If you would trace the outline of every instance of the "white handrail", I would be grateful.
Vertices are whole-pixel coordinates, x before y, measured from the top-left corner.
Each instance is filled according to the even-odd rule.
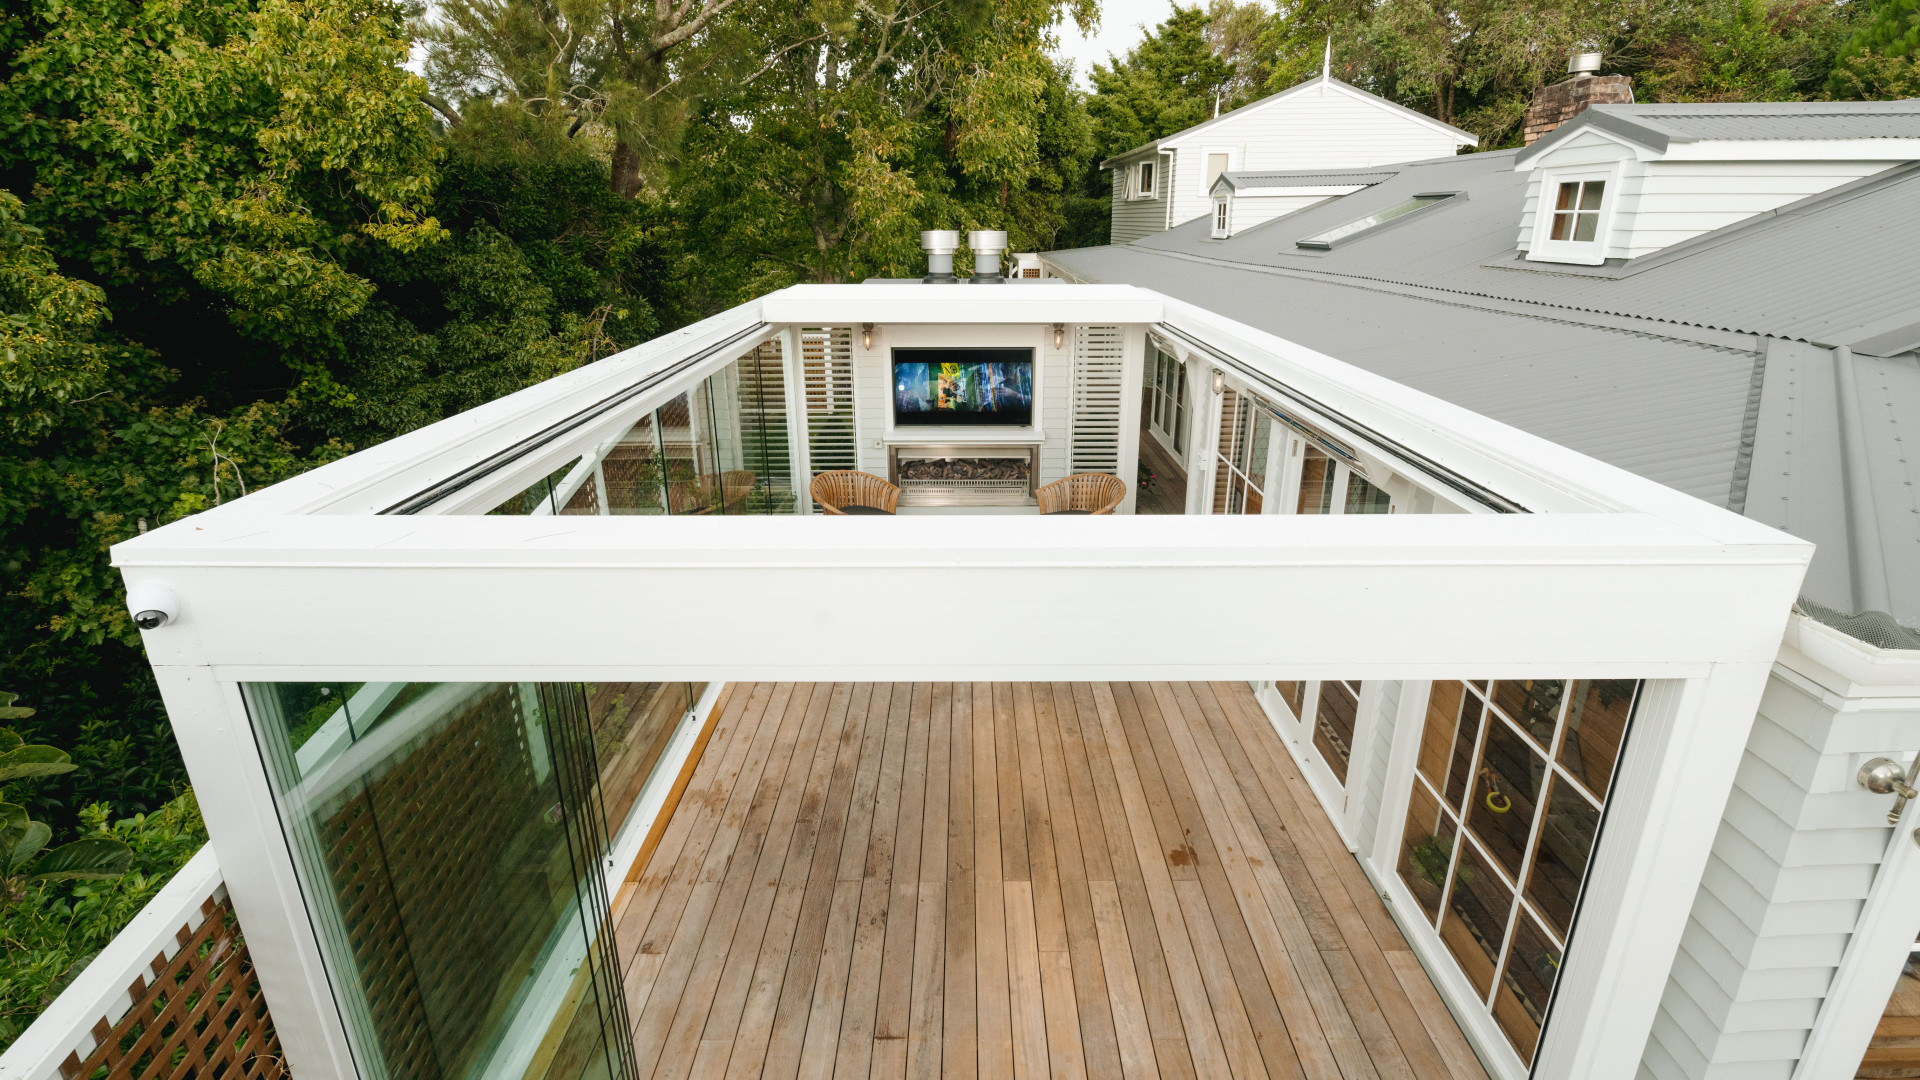
[[[209,898],[218,903],[225,895],[225,884],[211,844],[205,844],[0,1057],[0,1080],[61,1080],[59,1065],[72,1053],[83,1059],[97,1046],[93,1031],[104,1022],[109,1027],[117,1023],[135,1003],[129,991],[137,977],[151,983],[155,956],[172,958],[182,946],[176,932],[183,926],[196,931],[206,917],[202,907]]]

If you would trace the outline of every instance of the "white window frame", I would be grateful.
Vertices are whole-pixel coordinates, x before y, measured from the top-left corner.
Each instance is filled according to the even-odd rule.
[[[1204,147],[1200,156],[1201,167],[1198,176],[1203,194],[1210,193],[1212,185],[1218,177],[1208,178],[1207,173],[1211,158],[1216,155],[1224,155],[1227,160],[1223,173],[1239,171],[1241,167],[1241,153],[1239,147],[1215,145]]]
[[[1129,168],[1129,184],[1132,199],[1157,199],[1158,161],[1157,156],[1134,163]]]
[[[1527,261],[1583,265],[1600,265],[1605,262],[1616,209],[1620,196],[1620,169],[1617,163],[1603,166],[1542,170]],[[1593,241],[1557,241],[1550,239],[1556,196],[1561,184],[1585,182],[1600,181],[1606,184]]]
[[[1213,200],[1213,217],[1211,235],[1213,239],[1223,239],[1231,236],[1230,221],[1231,198],[1215,196]]]

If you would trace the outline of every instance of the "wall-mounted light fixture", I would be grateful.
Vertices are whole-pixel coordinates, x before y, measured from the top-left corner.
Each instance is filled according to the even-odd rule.
[[[1063,346],[1064,342],[1064,323],[1056,323],[1052,325],[1053,335],[1053,344],[1055,348],[1059,348]]]
[[[862,345],[863,349],[872,349],[874,329],[874,324],[870,322],[862,323]]]
[[[1215,369],[1212,374],[1212,392],[1217,395],[1223,393],[1226,387],[1226,383],[1224,374],[1220,369]]]

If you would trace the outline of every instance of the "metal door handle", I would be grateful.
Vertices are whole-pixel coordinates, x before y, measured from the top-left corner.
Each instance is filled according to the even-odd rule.
[[[1897,797],[1887,819],[1889,824],[1898,824],[1907,802],[1920,797],[1920,793],[1911,784],[1910,771],[1888,757],[1877,757],[1863,764],[1857,775],[1858,784],[1865,789],[1876,794],[1893,794]],[[1916,766],[1920,766],[1920,757],[1916,757]]]

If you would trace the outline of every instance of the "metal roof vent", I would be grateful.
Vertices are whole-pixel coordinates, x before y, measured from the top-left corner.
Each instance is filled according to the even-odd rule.
[[[928,260],[927,274],[922,281],[926,283],[953,283],[957,280],[953,271],[953,256],[959,245],[959,233],[955,230],[931,230],[921,232],[921,243]]]
[[[1008,246],[1008,235],[1005,231],[989,230],[976,230],[968,233],[968,245],[974,256],[973,283],[999,283],[1004,280],[1002,272],[1002,257]]]
[[[1568,61],[1567,71],[1571,74],[1585,76],[1591,76],[1598,73],[1602,64],[1602,54],[1595,52],[1575,54]]]

